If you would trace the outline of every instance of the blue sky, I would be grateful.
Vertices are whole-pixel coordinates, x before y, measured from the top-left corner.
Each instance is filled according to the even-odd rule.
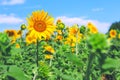
[[[120,0],[0,0],[0,31],[4,31],[6,29],[19,29],[19,26],[23,23],[27,24],[26,23],[26,17],[28,17],[28,15],[31,15],[32,11],[38,10],[42,10],[42,9],[46,11],[52,16],[55,18],[55,21],[60,18],[66,25],[70,26],[74,24],[85,25],[88,23],[86,22],[92,22],[96,25],[100,32],[106,33],[109,28],[109,27],[113,22],[120,21],[120,4],[119,6]]]

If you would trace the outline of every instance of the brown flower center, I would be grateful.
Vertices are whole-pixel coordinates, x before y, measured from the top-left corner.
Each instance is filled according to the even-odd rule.
[[[46,26],[45,22],[41,21],[38,21],[34,23],[34,29],[39,32],[42,32],[46,30]]]
[[[115,32],[110,33],[114,36],[115,34]]]
[[[7,31],[8,36],[11,37],[15,35],[14,31]]]

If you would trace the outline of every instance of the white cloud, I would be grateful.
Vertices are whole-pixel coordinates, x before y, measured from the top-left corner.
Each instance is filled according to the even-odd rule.
[[[20,18],[14,16],[16,15],[12,14],[8,15],[4,14],[0,14],[0,24],[18,24],[24,22],[24,20]]]
[[[64,16],[59,16],[61,17],[57,17],[56,20],[59,19],[61,19],[66,25],[71,26],[75,24],[78,24],[79,26],[83,25],[87,25],[88,22],[91,22],[98,28],[99,32],[106,33],[108,31],[110,24],[111,23],[96,21],[98,20],[92,20],[84,18],[73,17],[71,18]]]
[[[4,0],[0,3],[3,5],[13,5],[18,4],[22,4],[26,1],[24,0]]]
[[[93,8],[92,11],[95,12],[103,11],[105,9],[101,8]]]
[[[40,5],[36,5],[32,6],[26,6],[23,8],[27,9],[31,9],[40,8],[42,6]]]

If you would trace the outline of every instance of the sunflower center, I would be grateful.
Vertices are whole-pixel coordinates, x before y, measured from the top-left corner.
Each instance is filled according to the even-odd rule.
[[[114,31],[113,33],[112,31],[112,35],[115,35]]]
[[[9,31],[7,32],[9,37],[11,37],[15,35],[16,34],[12,31]]]
[[[116,35],[115,32],[111,32],[113,33],[110,35],[115,36]]]
[[[41,21],[38,21],[34,23],[34,29],[39,32],[42,32],[46,30],[46,26],[45,22]]]

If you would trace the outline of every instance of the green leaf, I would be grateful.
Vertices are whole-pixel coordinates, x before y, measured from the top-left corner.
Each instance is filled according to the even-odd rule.
[[[101,67],[104,69],[113,69],[120,68],[120,63],[119,65],[120,59],[117,59],[107,58],[105,61],[104,65]]]
[[[116,76],[116,80],[120,80],[120,74],[119,72]]]
[[[15,66],[10,66],[9,70],[7,74],[7,75],[12,77],[16,79],[17,80],[29,80],[25,75],[24,73],[19,67]]]
[[[60,76],[64,79],[62,80],[74,80],[72,76],[63,74]]]
[[[22,49],[20,48],[12,48],[10,52],[12,55],[18,54],[18,53],[22,52]]]
[[[68,60],[69,60],[75,64],[80,67],[82,67],[83,64],[79,58],[75,55],[70,53],[66,53],[65,55],[67,56]]]

